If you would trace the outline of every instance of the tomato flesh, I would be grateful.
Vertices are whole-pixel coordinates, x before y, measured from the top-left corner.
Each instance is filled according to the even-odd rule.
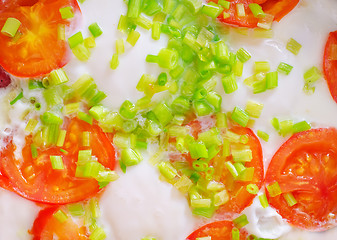
[[[198,238],[207,237],[211,237],[212,240],[221,240],[225,239],[230,240],[232,239],[232,229],[234,228],[234,224],[230,221],[217,221],[219,222],[215,222],[207,224],[203,226],[196,230],[185,239],[188,240],[195,240]],[[240,239],[242,240],[246,239],[247,235],[246,231],[245,231],[241,229],[240,232]]]
[[[13,17],[21,21],[21,25],[18,31],[21,36],[17,39],[0,34],[0,65],[8,72],[19,77],[35,77],[47,74],[53,70],[62,67],[69,61],[70,51],[66,41],[58,40],[58,28],[62,25],[71,27],[77,22],[80,14],[80,10],[76,0],[42,0],[36,1],[28,0],[22,1],[6,1],[0,8],[0,26],[3,26],[8,17]],[[67,6],[71,6],[76,16],[71,19],[62,19],[60,14],[59,9]]]
[[[330,33],[327,41],[325,47],[323,62],[324,75],[328,85],[331,95],[336,103],[337,103],[337,59],[336,57],[337,53],[334,51],[337,51],[337,31]]]
[[[257,27],[257,24],[259,19],[254,17],[254,16],[249,8],[249,4],[256,3],[260,5],[265,13],[268,14],[273,15],[275,21],[279,21],[294,8],[295,8],[299,1],[300,0],[231,0],[230,9],[223,11],[231,15],[227,18],[223,18],[223,13],[218,17],[220,21],[224,23],[229,24],[240,27],[244,27],[253,28]],[[246,16],[242,17],[237,16],[236,4],[244,4]],[[217,0],[208,0],[210,1],[217,2]]]
[[[62,223],[57,220],[53,215],[56,212],[61,208],[57,207],[52,207],[40,211],[37,217],[34,222],[31,232],[33,236],[33,240],[51,240],[55,239],[70,240],[87,240],[89,239],[87,231],[85,227],[81,227],[73,221],[70,216],[66,221]]]
[[[99,186],[96,180],[91,178],[81,178],[75,177],[77,159],[79,150],[91,149],[93,154],[103,166],[112,170],[115,165],[115,151],[110,141],[103,131],[96,124],[92,125],[76,118],[70,121],[67,125],[67,134],[63,148],[68,153],[62,153],[59,147],[51,147],[43,149],[38,149],[38,157],[33,160],[31,152],[32,136],[26,137],[26,144],[22,151],[22,159],[15,159],[14,153],[15,149],[14,144],[10,141],[1,154],[2,160],[0,163],[1,174],[4,179],[3,183],[8,190],[8,188],[26,198],[34,201],[46,203],[62,204],[80,201],[88,198],[99,192]],[[62,156],[64,166],[64,170],[52,170],[50,158],[51,155]],[[90,147],[82,147],[82,136],[84,131],[90,132],[91,136]]]
[[[289,140],[284,143],[274,155],[268,168],[265,180],[266,185],[278,182],[280,186],[282,193],[292,193],[298,203],[290,208],[282,194],[272,198],[268,193],[269,202],[279,213],[279,214],[289,222],[297,227],[313,231],[320,231],[328,229],[336,225],[337,203],[337,129],[333,128],[323,128],[321,129],[314,129],[293,135]]]

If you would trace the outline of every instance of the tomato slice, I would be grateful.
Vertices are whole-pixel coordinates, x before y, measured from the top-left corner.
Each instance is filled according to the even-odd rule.
[[[14,1],[6,0],[0,8],[0,26],[3,26],[8,17],[13,17],[21,21],[21,25],[18,31],[22,35],[16,40],[0,34],[0,65],[8,72],[16,76],[23,77],[35,77],[47,74],[54,69],[62,67],[69,61],[70,51],[66,41],[58,40],[58,30],[59,26],[63,25],[71,27],[77,22],[80,14],[80,10],[76,0],[41,0],[37,1],[29,0],[18,0]],[[75,18],[62,20],[59,9],[67,6],[71,6],[75,14]]]
[[[215,179],[215,180],[223,183],[226,187],[229,197],[229,201],[221,206],[217,210],[218,217],[222,219],[231,219],[233,215],[242,212],[245,208],[251,204],[255,196],[247,191],[246,188],[248,184],[256,184],[258,188],[261,188],[264,176],[264,172],[262,150],[260,142],[256,135],[255,135],[251,129],[238,126],[232,126],[229,130],[239,135],[244,135],[248,137],[247,147],[248,145],[252,153],[252,161],[245,163],[245,168],[254,168],[254,173],[251,181],[234,180],[232,175],[224,165],[226,161],[230,161],[234,163],[232,156],[224,158],[221,154],[222,150],[213,159],[209,161],[209,165],[215,168],[214,175],[220,176],[220,179]],[[196,140],[199,133],[206,131],[215,126],[215,118],[213,117],[207,119],[204,118],[202,121],[194,120],[187,124],[191,129],[191,134]],[[189,154],[183,157],[192,165],[193,160]],[[181,157],[177,159],[181,160]]]
[[[196,230],[185,239],[188,240],[195,240],[198,238],[207,237],[211,237],[212,240],[224,240],[222,239],[231,240],[232,238],[232,229],[234,228],[234,224],[230,221],[219,221],[217,222],[213,222],[205,225]],[[241,228],[240,233],[240,239],[242,240],[247,239],[247,232]]]
[[[274,16],[274,20],[279,21],[288,13],[298,4],[299,0],[232,0],[229,10],[223,10],[231,15],[227,18],[223,18],[223,13],[218,17],[221,22],[239,27],[244,27],[253,28],[257,27],[258,19],[254,17],[254,16],[249,8],[249,4],[254,3],[260,4],[260,5],[265,13],[270,14]],[[246,16],[242,17],[237,16],[236,4],[244,4]],[[219,0],[208,0],[211,1],[216,2]]]
[[[38,149],[38,157],[35,159],[32,158],[31,150],[32,136],[26,137],[26,143],[22,151],[22,159],[15,159],[14,155],[15,147],[11,140],[1,154],[0,170],[3,178],[8,178],[10,189],[20,195],[28,199],[45,203],[62,204],[80,201],[88,198],[96,194],[99,190],[99,186],[96,180],[91,178],[81,178],[75,177],[77,159],[79,150],[91,149],[92,153],[103,166],[112,170],[115,165],[115,152],[114,148],[106,135],[97,124],[91,125],[81,120],[74,118],[66,124],[67,134],[63,148],[68,153],[62,153],[59,147],[51,147],[43,149]],[[53,170],[51,164],[50,155],[62,156],[64,166],[64,170]],[[91,138],[90,147],[82,147],[82,138],[83,132],[91,132]],[[5,183],[5,188],[8,182],[4,181],[0,181]]]
[[[330,33],[327,41],[325,47],[323,62],[324,75],[328,85],[331,95],[336,103],[337,103],[337,56],[336,58],[337,53],[334,51],[337,51],[337,31]]]
[[[273,157],[267,171],[265,181],[267,185],[275,182],[278,182],[283,193],[292,193],[298,203],[291,207],[287,203],[282,194],[275,197],[268,196],[269,202],[279,213],[283,217],[290,223],[301,228],[314,231],[321,231],[330,228],[336,224],[337,204],[337,129],[333,128],[321,128],[306,131],[294,135],[282,145]]]
[[[70,216],[66,221],[62,223],[56,219],[53,215],[56,212],[61,208],[57,207],[50,207],[52,208],[47,208],[40,211],[37,217],[34,222],[33,226],[31,230],[31,234],[33,235],[33,240],[51,240],[55,239],[70,240],[87,240],[89,239],[87,231],[85,227],[82,227],[73,221]]]

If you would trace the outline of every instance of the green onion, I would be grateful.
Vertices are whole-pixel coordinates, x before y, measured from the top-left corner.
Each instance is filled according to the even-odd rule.
[[[116,42],[116,53],[119,55],[124,53],[125,51],[124,43],[123,39],[117,39]]]
[[[17,101],[23,98],[23,91],[21,91],[11,102],[10,100],[10,105],[14,105]]]
[[[61,67],[60,69],[54,70],[50,73],[49,78],[49,85],[52,86],[59,85],[65,83],[69,81],[69,79],[67,75],[63,69]]]
[[[128,5],[128,7],[127,16],[131,18],[136,18],[140,15],[141,11],[142,1],[140,0],[129,0]]]
[[[6,36],[10,37],[14,37],[16,34],[21,24],[21,23],[18,19],[9,17],[11,18],[7,18],[7,19],[0,32]]]
[[[64,144],[65,139],[67,132],[66,130],[60,130],[57,140],[56,145],[58,147],[62,147]]]
[[[239,229],[235,228],[233,228],[232,231],[232,240],[240,240],[240,233]]]
[[[217,113],[216,116],[216,127],[220,129],[225,128],[227,128],[228,124],[227,126],[227,117],[225,113]]]
[[[44,112],[40,117],[41,120],[43,124],[62,124],[63,121],[62,118],[55,114],[51,112]]]
[[[68,115],[76,113],[78,113],[80,109],[81,105],[78,101],[77,103],[70,103],[65,105],[63,109],[64,114]]]
[[[64,223],[68,218],[68,217],[65,212],[64,212],[60,209],[54,213],[53,216],[54,217],[61,223]]]
[[[247,168],[246,168],[240,172],[238,178],[237,176],[236,180],[241,181],[249,182],[253,180],[255,170],[254,167],[249,167]]]
[[[159,74],[157,81],[158,81],[158,85],[161,86],[165,86],[165,85],[167,82],[167,74],[165,72],[161,72],[163,73]]]
[[[238,3],[236,4],[236,8],[237,16],[240,17],[244,17],[246,16],[244,4],[240,3]]]
[[[104,107],[99,105],[95,106],[94,106],[90,108],[89,113],[95,120],[102,120],[107,114],[107,113]]]
[[[260,5],[255,3],[251,3],[250,5],[249,3],[249,7],[253,14],[255,18],[264,18],[266,16]]]
[[[58,28],[57,30],[58,36],[58,40],[64,41],[66,40],[65,33],[65,25],[61,24],[58,24]]]
[[[106,234],[103,228],[99,227],[96,227],[91,234],[89,238],[91,240],[102,240],[106,239]],[[131,1],[133,0],[129,0]]]
[[[277,117],[276,119],[275,116],[271,121],[271,123],[275,130],[278,131],[280,130],[280,123]]]
[[[96,178],[100,187],[100,189],[105,187],[106,186],[111,182],[116,180],[120,177],[118,175],[115,171],[111,171],[110,170],[106,171],[99,171],[98,176]]]
[[[232,93],[238,89],[238,87],[235,76],[233,75],[235,74],[232,74],[228,76],[224,76],[222,79],[222,83],[225,93],[228,94]]]
[[[90,57],[91,53],[89,49],[85,46],[84,42],[81,43],[72,48],[72,52],[77,59],[84,62],[88,61],[88,60]]]
[[[247,62],[251,57],[250,53],[245,50],[246,49],[241,48],[237,51],[237,55],[236,53],[238,59],[243,63]]]
[[[257,62],[254,62],[254,71],[255,73],[264,72],[268,72],[270,70],[270,66],[269,62],[265,61],[261,61]]]
[[[231,2],[224,0],[219,0],[218,3],[220,5],[224,8],[227,9],[231,8],[230,7]]]
[[[209,207],[211,208],[194,208],[192,211],[193,214],[198,216],[202,216],[207,218],[211,218],[214,215],[215,209],[214,207]]]
[[[34,119],[30,119],[27,124],[25,130],[26,131],[31,133],[32,132],[33,132],[38,123],[38,120]]]
[[[140,36],[140,33],[138,31],[132,30],[128,35],[127,40],[126,40],[130,45],[135,46],[135,45],[137,42]],[[138,1],[140,0],[136,0],[134,1]]]
[[[170,162],[160,162],[162,163],[158,164],[158,168],[161,174],[166,178],[170,180],[176,177],[178,174],[176,170],[172,165]]]
[[[134,104],[128,100],[125,100],[122,104],[120,108],[119,112],[121,116],[127,119],[132,119],[136,116],[137,112],[137,110]]]
[[[87,49],[96,47],[96,42],[94,37],[92,36],[85,38],[84,41],[84,45]]]
[[[156,238],[150,237],[144,237],[140,240],[158,240]]]
[[[160,38],[161,30],[161,23],[157,21],[154,21],[152,25],[152,39],[157,40],[161,39]]]
[[[205,116],[211,114],[213,110],[211,106],[209,104],[205,99],[199,99],[194,101],[193,100],[193,104],[195,112],[198,116]]]
[[[44,87],[41,81],[30,79],[29,78],[28,85],[28,89],[31,90],[37,89],[44,88]]]
[[[251,117],[255,118],[259,118],[263,109],[264,105],[260,103],[250,100],[248,100],[246,105],[245,110],[248,114]]]
[[[195,37],[192,33],[188,32],[187,32],[184,37],[183,39],[183,43],[187,45],[189,47],[195,52],[200,52],[198,51],[202,48],[201,47],[197,42]]]
[[[72,7],[68,6],[69,7],[64,7],[59,9],[60,15],[61,13],[61,18],[64,19],[69,19],[74,17],[74,13]]]
[[[142,161],[142,157],[137,151],[130,148],[126,149],[123,149],[121,153],[121,161],[127,166],[131,166],[136,165]]]
[[[30,145],[32,158],[34,159],[38,157],[38,153],[37,148],[34,144],[32,144]]]
[[[90,142],[91,134],[90,132],[84,131],[82,134],[82,146],[86,146],[86,147],[90,146]]]
[[[247,112],[242,109],[238,107],[235,107],[231,115],[232,120],[239,124],[240,125],[244,127],[246,127],[248,123],[249,119],[249,114],[248,116]]]
[[[269,30],[270,29],[271,29],[272,24],[274,20],[274,15],[265,13],[265,17],[264,18],[260,18],[257,24],[257,26],[263,29]]]
[[[240,229],[241,228],[245,226],[249,223],[246,215],[244,214],[242,214],[242,215],[234,219],[233,222],[236,227]]]
[[[259,200],[262,207],[265,208],[269,206],[269,204],[267,199],[266,194],[263,193],[262,195],[259,195]]]
[[[269,138],[269,134],[266,133],[266,132],[259,130],[257,130],[257,134],[259,138],[260,138],[266,142],[268,142]]]
[[[177,64],[178,62],[179,56],[177,51],[172,49],[171,49],[164,48],[160,50],[158,54],[158,65],[163,68],[173,69]]]
[[[266,74],[266,83],[267,89],[272,89],[277,87],[278,85],[278,72],[276,71],[272,72],[270,72]]]
[[[78,112],[78,117],[79,119],[84,121],[92,125],[93,121],[93,117],[90,115],[86,113],[82,112]]]
[[[250,162],[252,159],[252,151],[249,149],[242,149],[238,150],[236,149],[232,149],[232,153],[233,159],[235,162]]]
[[[279,133],[283,136],[287,136],[285,135],[289,134],[293,133],[293,125],[294,125],[292,120],[285,120],[280,122],[279,123]]]
[[[208,158],[208,151],[204,143],[200,142],[192,142],[194,143],[189,143],[188,145],[191,157],[194,159],[203,158]]]
[[[119,62],[118,55],[116,52],[115,55],[114,53],[110,62],[110,68],[113,70],[117,69],[118,65],[119,67]]]
[[[50,156],[51,166],[52,164],[52,169],[57,170],[63,170],[64,168],[64,166],[63,161],[61,156]]]
[[[295,55],[297,55],[299,52],[302,46],[302,45],[292,38],[291,37],[287,43],[286,48],[286,49],[293,53]]]
[[[294,124],[292,130],[293,128],[293,133],[296,133],[309,130],[310,128],[311,130],[311,126],[310,123],[309,123],[305,121],[302,121]]]
[[[122,127],[124,131],[124,132],[129,133],[133,132],[137,127],[138,126],[138,122],[134,120],[127,120],[123,122],[123,126]]]
[[[267,188],[268,191],[271,197],[275,197],[281,194],[282,194],[282,192],[278,183],[279,182],[275,182],[273,183],[268,185]]]
[[[83,41],[83,36],[81,32],[78,32],[76,33],[70,37],[69,36],[68,41],[70,48],[74,48],[80,44],[83,43],[84,39]]]
[[[278,67],[277,70],[277,71],[286,75],[288,75],[291,71],[293,68],[294,67],[286,63],[282,62],[281,62]]]
[[[246,186],[246,190],[251,194],[256,195],[258,193],[259,189],[257,185],[255,184],[249,184]]]
[[[291,207],[295,205],[296,203],[297,205],[297,201],[291,192],[287,192],[289,193],[284,193],[283,196],[285,199],[288,205],[289,206]]]
[[[141,14],[139,17],[133,20],[135,24],[136,24],[147,30],[151,29],[152,25],[152,22],[148,19],[147,18],[142,16]]]
[[[88,28],[94,38],[96,38],[100,36],[103,32],[102,30],[96,22],[94,23],[91,24],[91,26],[90,24]]]
[[[192,209],[193,208],[210,208],[211,206],[211,199],[191,199],[190,201]]]
[[[319,69],[316,67],[314,66],[312,67],[304,73],[303,78],[304,76],[305,84],[311,86],[318,80],[322,77],[321,73]]]
[[[226,167],[233,177],[235,178],[239,175],[235,167],[230,161],[226,161],[225,164]]]
[[[83,204],[79,203],[75,203],[67,205],[68,210],[72,216],[83,216],[85,214],[85,210],[84,209]]]

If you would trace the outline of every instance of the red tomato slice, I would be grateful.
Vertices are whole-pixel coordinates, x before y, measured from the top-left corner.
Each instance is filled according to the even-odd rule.
[[[337,31],[333,32],[331,32],[325,46],[324,56],[323,59],[323,63],[324,75],[328,85],[331,95],[336,103],[337,103],[337,59],[336,57],[337,53],[334,51],[337,51]]]
[[[242,212],[245,208],[251,204],[255,196],[251,194],[245,189],[248,184],[256,184],[260,189],[261,187],[264,176],[264,172],[262,150],[260,142],[256,135],[255,135],[251,129],[237,126],[234,126],[229,130],[240,135],[245,135],[249,138],[247,144],[251,149],[253,157],[251,161],[245,164],[245,168],[254,167],[254,173],[252,181],[234,181],[233,177],[226,167],[215,167],[215,162],[219,163],[220,162],[225,163],[225,161],[233,161],[231,156],[225,159],[219,155],[216,156],[208,163],[215,168],[215,171],[223,171],[218,175],[221,175],[219,181],[225,185],[229,195],[229,201],[220,207],[217,211],[218,214],[221,219],[225,219],[232,218],[234,214]],[[197,138],[199,133],[211,129],[215,124],[215,120],[213,117],[205,121],[205,119],[201,122],[197,120],[192,121],[187,125],[191,127],[191,133],[194,138]],[[192,164],[193,160],[189,154],[183,157]]]
[[[70,240],[87,240],[89,239],[87,231],[85,227],[81,227],[74,222],[70,216],[66,221],[62,223],[57,220],[53,215],[60,207],[52,207],[40,211],[37,217],[34,222],[33,226],[31,230],[31,234],[33,235],[33,240],[51,240],[55,239]]]
[[[70,120],[70,123],[66,124],[67,134],[63,149],[69,153],[62,153],[59,147],[52,147],[44,149],[38,149],[38,158],[33,160],[30,147],[32,142],[32,136],[26,137],[26,144],[22,151],[23,159],[15,159],[14,152],[16,147],[10,142],[1,154],[0,169],[3,177],[8,178],[10,187],[16,193],[28,199],[39,202],[57,204],[62,204],[80,201],[93,196],[99,191],[99,185],[95,179],[87,178],[79,178],[75,177],[76,165],[79,150],[92,149],[92,155],[96,157],[101,164],[110,169],[113,169],[115,165],[115,150],[105,133],[95,124],[91,125],[77,118]],[[62,156],[64,164],[64,170],[54,170],[51,166],[50,155]],[[82,136],[84,131],[91,133],[91,138],[90,147],[82,147]]]
[[[222,240],[226,239],[227,240],[231,240],[232,238],[232,229],[234,228],[234,224],[232,222],[228,221],[220,221],[216,222],[210,223],[199,228],[186,238],[186,240],[195,240],[198,238],[207,237],[211,237],[212,240]],[[247,238],[247,232],[242,229],[240,231],[240,239],[243,240]]]
[[[224,19],[222,14],[217,18],[224,23],[229,24],[240,27],[244,27],[253,28],[257,27],[258,19],[254,17],[254,16],[249,8],[249,4],[254,3],[260,4],[265,13],[270,14],[274,16],[274,20],[279,21],[288,13],[298,4],[299,0],[232,0],[230,7],[227,11],[226,8],[224,11],[230,14],[230,17]],[[244,4],[246,16],[244,17],[237,17],[236,3],[240,3]],[[216,2],[219,0],[208,0],[211,1]]]
[[[76,0],[25,0],[15,1],[5,0],[5,2],[0,8],[0,26],[3,26],[8,17],[13,17],[21,21],[21,25],[18,31],[22,34],[17,41],[0,33],[0,65],[8,72],[16,76],[23,77],[35,77],[47,74],[54,69],[62,67],[69,61],[70,51],[66,41],[58,40],[58,27],[61,25],[69,26],[76,23],[80,14],[80,10]],[[71,6],[75,14],[75,18],[63,20],[60,14],[59,9],[67,6]]]
[[[330,228],[336,224],[337,204],[337,129],[333,128],[322,128],[320,129],[314,129],[296,134],[284,143],[274,155],[268,168],[265,180],[266,184],[268,185],[276,181],[278,182],[283,193],[292,193],[298,203],[291,207],[289,207],[282,194],[275,197],[268,196],[269,202],[279,213],[282,217],[295,226],[305,229],[315,231],[321,231]]]

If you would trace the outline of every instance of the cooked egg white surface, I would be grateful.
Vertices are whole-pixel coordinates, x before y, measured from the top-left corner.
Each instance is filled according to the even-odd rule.
[[[244,65],[244,76],[239,81],[239,90],[229,95],[224,94],[221,84],[217,87],[223,98],[222,108],[226,111],[230,111],[236,106],[244,107],[248,99],[264,103],[264,108],[261,116],[256,122],[253,130],[263,130],[271,135],[268,143],[261,141],[264,154],[265,169],[276,150],[286,139],[279,136],[271,126],[270,119],[276,117],[297,121],[306,120],[314,127],[337,126],[337,104],[333,101],[323,78],[317,82],[315,94],[308,96],[303,93],[303,73],[312,66],[321,67],[324,46],[328,33],[337,29],[337,0],[302,0],[300,4],[279,23],[273,25],[274,37],[270,39],[262,39],[243,35],[231,30],[228,37],[229,45],[234,52],[242,46],[252,54],[252,59]],[[148,163],[150,154],[144,154],[144,160],[140,165],[128,168],[126,174],[120,173],[121,178],[108,186],[101,199],[102,223],[110,240],[136,240],[146,236],[156,237],[160,240],[182,240],[204,221],[192,216],[186,199],[168,183],[160,181],[158,171]],[[120,56],[120,66],[114,71],[109,68],[109,62],[115,50],[115,41],[120,38],[126,39],[124,35],[116,30],[120,15],[126,13],[126,6],[122,0],[102,0],[98,1],[87,0],[81,7],[84,16],[81,25],[82,33],[88,36],[87,26],[96,21],[101,27],[104,33],[96,39],[97,46],[92,52],[92,56],[86,64],[73,58],[65,68],[72,82],[85,73],[90,74],[95,80],[99,88],[106,92],[108,96],[104,103],[116,111],[123,101],[128,99],[134,102],[142,96],[135,87],[143,72],[156,75],[162,71],[157,65],[145,63],[146,54],[157,54],[160,49],[166,46],[166,38],[163,34],[160,41],[151,40],[150,32],[137,28],[141,32],[141,36],[135,47],[131,47],[126,43],[126,53]],[[272,208],[262,209],[256,198],[252,205],[243,212],[247,214],[250,223],[246,229],[260,237],[299,240],[317,240],[323,237],[327,240],[334,240],[337,236],[337,228],[321,233],[310,233],[293,228],[284,221]],[[4,190],[0,190],[0,239],[31,239],[26,232],[31,227],[39,208],[30,202]],[[242,83],[243,79],[251,75],[254,61],[270,61],[271,71],[275,70],[280,62],[285,62],[295,67],[288,76],[279,74],[279,85],[276,89],[255,95]],[[12,121],[13,114],[22,111],[22,104],[15,104],[10,110],[1,105],[1,109],[6,109],[0,117],[0,129],[15,128],[17,142],[24,138],[23,125]],[[303,45],[297,57],[285,49],[286,42],[292,37]],[[8,90],[1,90],[0,95],[5,96]]]

